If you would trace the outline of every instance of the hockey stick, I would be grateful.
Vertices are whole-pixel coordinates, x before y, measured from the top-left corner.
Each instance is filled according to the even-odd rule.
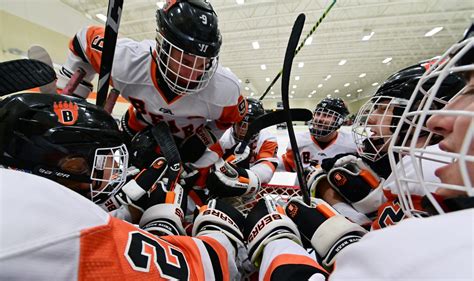
[[[33,45],[28,49],[27,54],[28,58],[40,61],[50,66],[50,67],[54,69],[52,60],[48,52],[41,46],[37,45]],[[39,87],[41,93],[57,93],[56,82],[57,81],[52,81],[54,82]]]
[[[305,37],[296,50],[294,55],[296,56],[304,45],[306,41],[315,31],[319,26],[324,19],[335,4],[337,0],[333,0],[330,5],[326,9],[307,35]],[[259,99],[259,100],[263,100],[273,86],[277,81],[282,74],[283,69],[281,69],[274,79],[272,81],[265,91]]]
[[[294,157],[297,175],[303,199],[306,204],[310,205],[310,199],[306,184],[304,177],[302,164],[292,122],[292,113],[289,106],[289,83],[292,65],[295,54],[295,50],[303,28],[305,20],[305,16],[302,12],[297,18],[294,24],[287,47],[284,59],[282,75],[281,89],[283,105],[284,110],[287,114],[287,120],[286,120],[289,137]]]
[[[265,128],[278,124],[285,122],[287,119],[287,113],[283,110],[279,110],[260,116],[250,124],[248,130],[241,143],[239,147],[238,153],[243,153],[250,140],[254,134]],[[307,109],[290,109],[292,117],[294,121],[309,121],[312,117],[312,112]]]
[[[168,126],[165,122],[160,122],[152,128],[151,132],[153,136],[160,148],[161,152],[166,159],[169,167],[168,174],[168,190],[172,191],[179,179],[179,177],[182,171],[182,165],[180,155],[177,146],[175,142]]]
[[[119,91],[114,88],[112,88],[109,93],[106,100],[104,107],[105,110],[110,114],[112,114],[112,112],[117,100],[120,93]]]
[[[82,81],[86,74],[85,70],[79,67],[74,73],[71,77],[68,82],[64,88],[62,92],[62,94],[70,96],[73,96],[76,89]]]
[[[0,97],[8,94],[30,89],[48,84],[56,80],[56,74],[53,68],[42,62],[35,60],[22,59],[18,60],[14,60],[0,63]]]
[[[108,89],[109,83],[112,67],[118,33],[119,26],[120,22],[123,3],[123,0],[109,0],[107,16],[106,25],[103,41],[102,55],[101,60],[97,96],[96,105],[103,107],[107,99]]]

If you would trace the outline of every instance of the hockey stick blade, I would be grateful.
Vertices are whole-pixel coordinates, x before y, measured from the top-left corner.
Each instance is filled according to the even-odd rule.
[[[109,0],[108,9],[105,32],[103,40],[104,40],[100,67],[98,87],[96,105],[104,107],[107,98],[109,82],[111,74],[115,50],[117,39],[121,16],[123,4],[123,0]]]
[[[158,124],[154,126],[151,130],[153,136],[160,148],[161,153],[166,159],[168,163],[168,190],[173,190],[175,185],[178,181],[182,170],[182,166],[179,151],[167,124],[163,122],[159,122]]]
[[[19,59],[0,63],[0,97],[9,94],[42,86],[50,83],[56,80],[56,74],[53,68],[43,62],[35,60],[23,59]]]
[[[46,50],[46,49],[41,46],[37,45],[33,45],[28,49],[27,54],[28,58],[40,61],[48,65],[54,69],[53,63],[51,58],[49,54]],[[56,82],[57,81],[52,81],[54,82],[39,87],[41,93],[57,93]]]
[[[250,140],[254,134],[265,128],[282,123],[286,122],[287,118],[287,113],[282,110],[278,110],[273,112],[268,113],[259,117],[250,124],[248,130],[239,147],[238,153],[243,153]],[[307,109],[291,109],[291,113],[294,121],[309,121],[312,117],[312,112]]]
[[[283,107],[287,115],[287,120],[286,120],[289,138],[294,158],[298,180],[299,180],[300,188],[303,197],[303,201],[310,206],[310,199],[306,183],[304,177],[303,167],[302,164],[292,122],[292,113],[289,106],[289,83],[292,65],[299,39],[301,35],[305,20],[305,15],[303,14],[299,14],[293,26],[285,54],[283,66],[281,88]]]

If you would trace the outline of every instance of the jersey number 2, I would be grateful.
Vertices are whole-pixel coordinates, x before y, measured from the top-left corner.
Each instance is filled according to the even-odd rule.
[[[149,272],[151,261],[153,261],[161,276],[168,279],[187,280],[189,279],[189,271],[188,264],[184,255],[180,250],[163,240],[153,239],[139,232],[131,232],[129,236],[127,248],[125,254],[127,259],[135,271]],[[145,247],[149,247],[149,251],[146,251]]]

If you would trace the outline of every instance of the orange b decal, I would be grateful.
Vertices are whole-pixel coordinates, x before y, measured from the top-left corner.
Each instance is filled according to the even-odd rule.
[[[70,102],[57,102],[59,103],[54,102],[53,107],[54,107],[54,111],[58,118],[59,122],[65,125],[71,125],[75,124],[78,118],[78,106],[76,103]]]

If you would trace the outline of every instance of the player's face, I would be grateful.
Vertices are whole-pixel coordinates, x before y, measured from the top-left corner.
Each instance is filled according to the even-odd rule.
[[[378,139],[382,139],[384,142],[376,142],[376,148],[382,151],[387,151],[389,142],[392,135],[392,122],[394,106],[389,104],[391,103],[387,100],[382,100],[375,104],[372,112],[368,115],[367,119],[368,129],[370,129],[370,138],[375,140]]]
[[[193,83],[197,83],[199,79],[204,73],[207,62],[205,58],[184,53],[182,51],[172,47],[170,58],[168,66],[170,70],[169,75],[174,77],[168,77],[172,80],[177,80],[178,84],[183,87],[188,87],[192,88]]]
[[[101,157],[101,160],[95,162],[100,162],[101,168],[99,169],[92,169],[83,157],[66,157],[61,160],[59,164],[59,167],[66,172],[76,175],[81,175],[92,178],[92,183],[87,183],[70,180],[59,180],[60,183],[72,190],[84,196],[89,199],[93,200],[96,194],[111,188],[109,186],[110,182],[118,177],[117,172],[119,169],[120,164],[112,154],[108,154],[109,157]],[[91,170],[93,171],[91,176]]]
[[[471,184],[474,182],[474,161],[466,158],[474,157],[474,142],[473,137],[474,119],[472,113],[474,111],[474,86],[472,83],[464,93],[455,98],[444,108],[440,112],[440,114],[434,115],[428,119],[427,126],[430,130],[445,137],[439,144],[441,150],[459,155],[452,163],[443,166],[435,171],[436,176],[440,178],[441,182],[459,186],[466,186],[466,177],[470,178]],[[458,196],[466,193],[450,189],[440,188],[437,193],[445,197],[451,197]],[[463,111],[472,114],[468,115],[458,114]],[[468,175],[462,172],[463,167]],[[455,110],[459,112],[448,112]]]

